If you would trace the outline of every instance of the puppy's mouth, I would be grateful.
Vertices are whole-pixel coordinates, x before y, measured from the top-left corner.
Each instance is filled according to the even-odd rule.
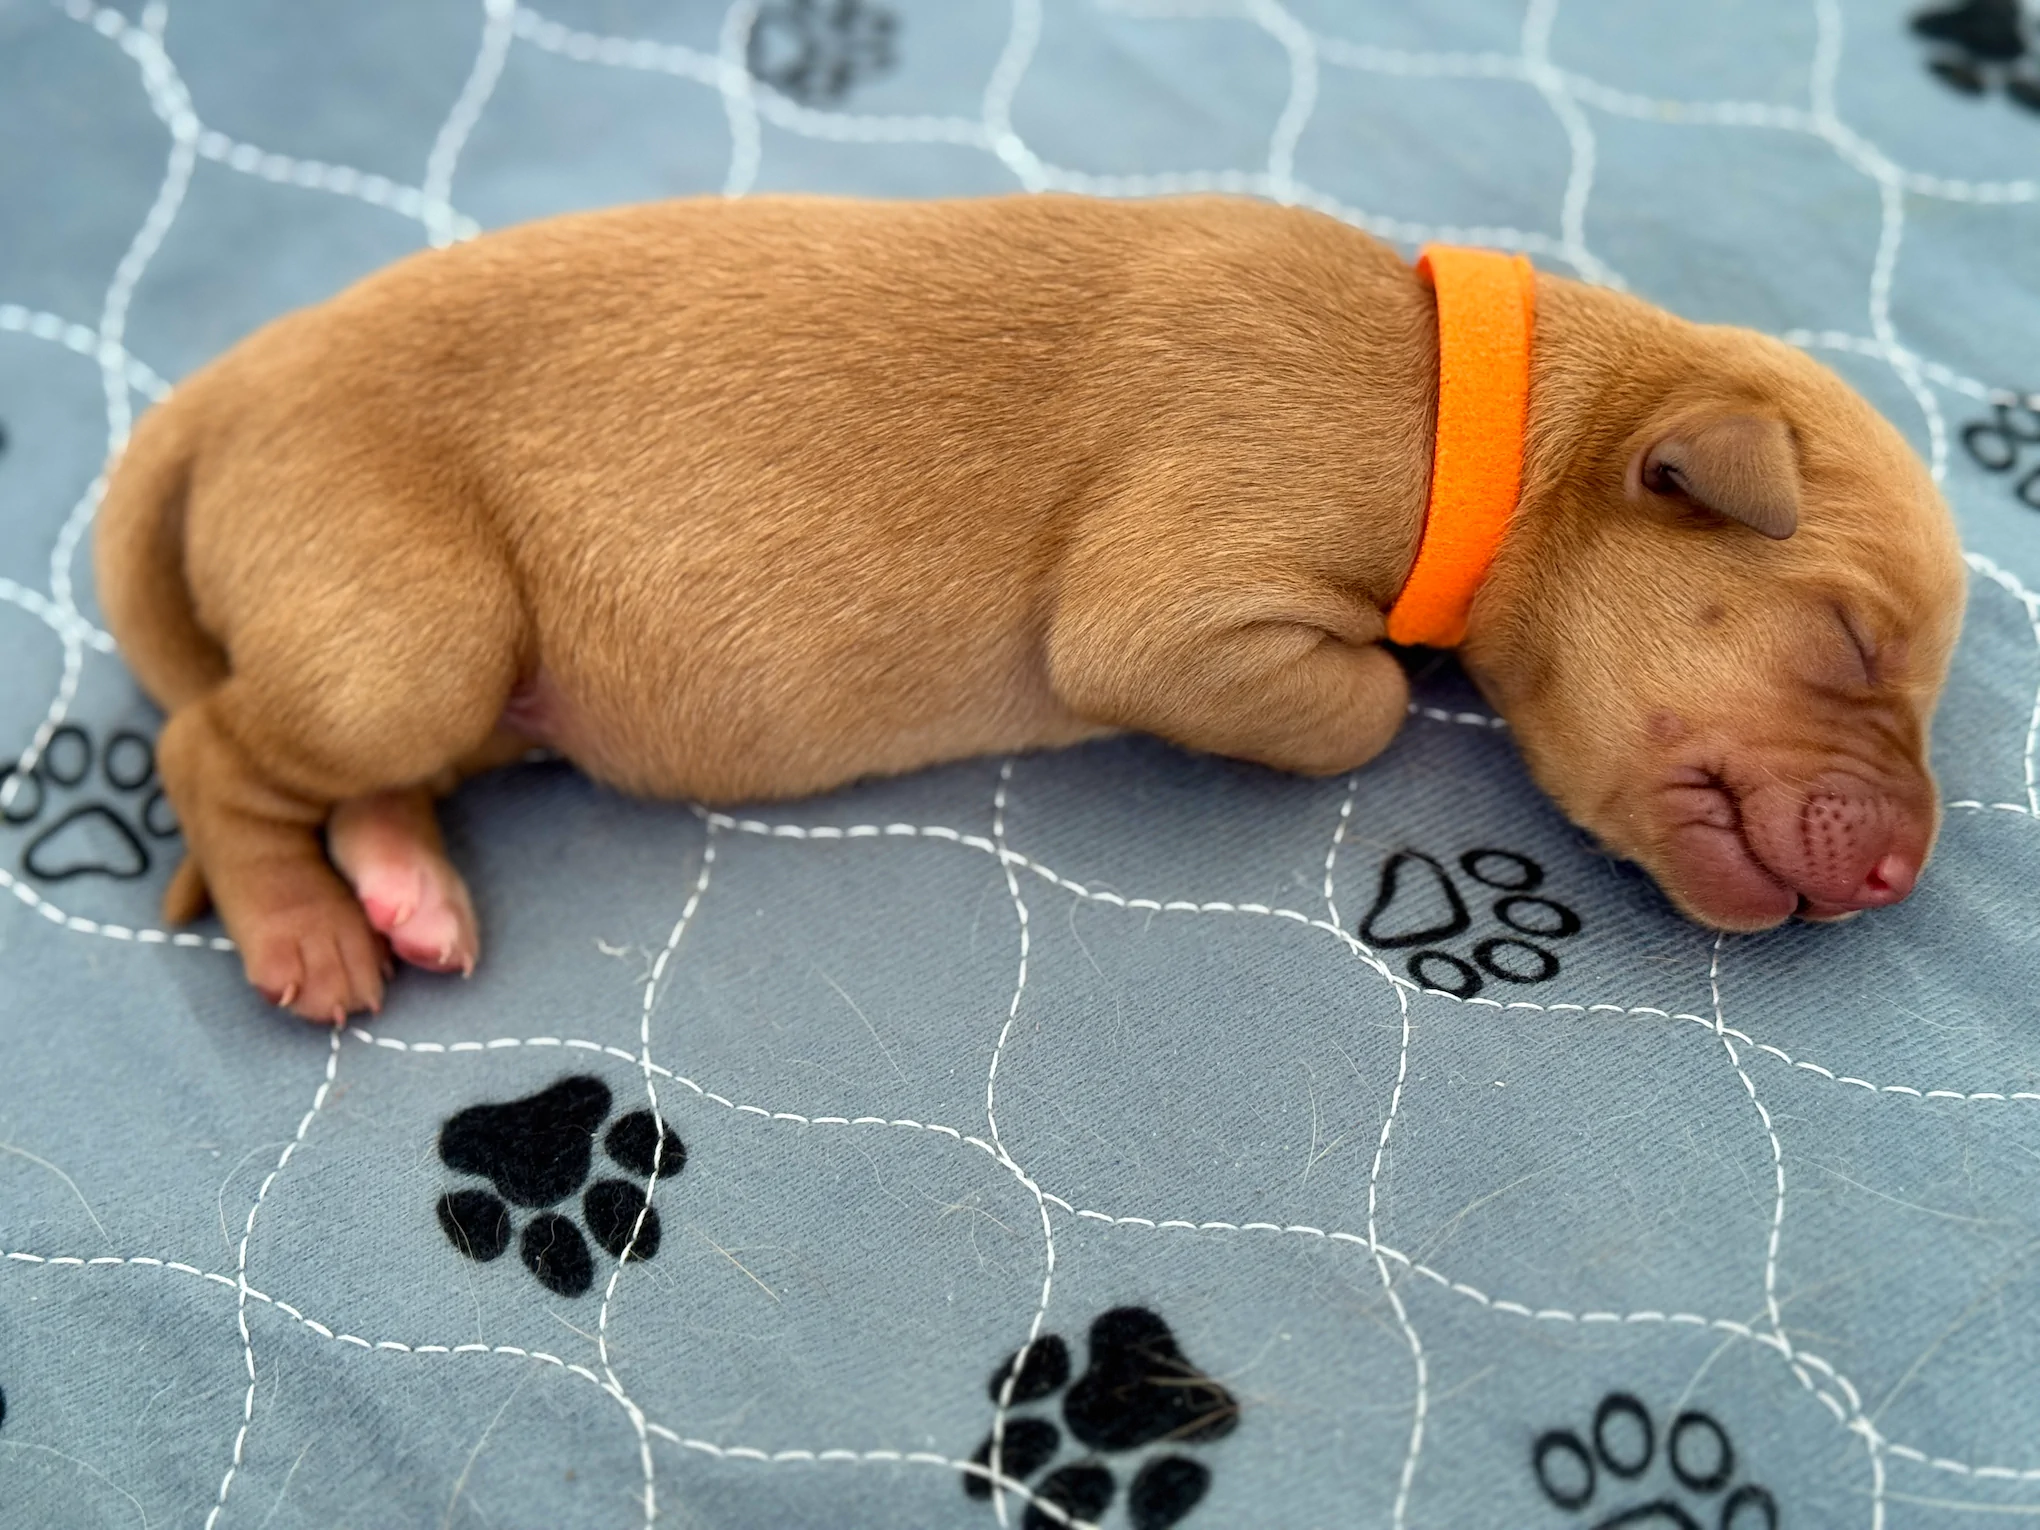
[[[1693,914],[1709,925],[1738,933],[1772,928],[1801,912],[1810,902],[1764,861],[1744,829],[1741,797],[1718,772],[1698,767],[1681,767],[1664,789],[1667,820],[1661,853],[1665,865],[1656,869],[1662,885]]]

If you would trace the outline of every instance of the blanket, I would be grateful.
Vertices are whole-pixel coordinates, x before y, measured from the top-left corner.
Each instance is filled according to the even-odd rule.
[[[0,22],[0,760],[0,1525],[30,1527],[1035,1527],[1957,1526],[2040,1513],[2040,411],[2040,36],[2017,0],[1437,0],[359,0],[3,1]],[[266,320],[415,249],[574,207],[789,188],[884,196],[1227,190],[1315,208],[1395,241],[1476,243],[1813,349],[1909,433],[1956,506],[1973,574],[1970,614],[1934,740],[1947,821],[1917,895],[1850,924],[1723,939],[1680,919],[1644,876],[1599,854],[1530,786],[1505,729],[1445,659],[1415,659],[1412,717],[1386,757],[1348,779],[1309,782],[1129,738],[951,767],[757,813],[631,801],[545,762],[474,780],[445,804],[450,845],[478,898],[486,955],[472,981],[404,972],[374,1021],[328,1031],[265,1010],[216,924],[164,929],[156,906],[181,847],[152,759],[157,718],[122,667],[93,596],[88,543],[105,458],[176,380]]]

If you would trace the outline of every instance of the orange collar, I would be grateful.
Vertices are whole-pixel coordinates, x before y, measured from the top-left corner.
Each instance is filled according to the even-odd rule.
[[[1469,610],[1504,535],[1519,495],[1529,389],[1530,345],[1534,313],[1534,270],[1524,256],[1432,244],[1421,251],[1416,269],[1434,285],[1438,318],[1439,390],[1431,491],[1420,545],[1410,575],[1387,617],[1387,636],[1398,644],[1453,647],[1464,639]]]

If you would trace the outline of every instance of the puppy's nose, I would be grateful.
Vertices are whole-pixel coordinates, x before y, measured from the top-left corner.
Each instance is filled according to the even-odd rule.
[[[1911,893],[1920,869],[1918,858],[1893,849],[1873,865],[1860,887],[1848,901],[1856,908],[1884,907],[1903,900]]]
[[[1751,842],[1773,875],[1802,897],[1802,916],[1820,919],[1896,904],[1912,893],[1932,839],[1931,787],[1917,794],[1903,787],[1876,787],[1849,776],[1831,774],[1815,779],[1799,792],[1775,789],[1751,794],[1743,803],[1744,826]]]
[[[1805,911],[1812,917],[1891,906],[1909,897],[1920,874],[1932,836],[1932,809],[1884,792],[1861,793],[1859,789],[1829,796],[1818,790],[1809,798],[1801,826],[1801,843],[1805,853],[1800,890],[1814,906]]]

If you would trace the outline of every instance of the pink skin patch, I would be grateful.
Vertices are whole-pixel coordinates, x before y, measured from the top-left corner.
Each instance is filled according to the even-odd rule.
[[[443,854],[420,834],[408,800],[394,794],[345,802],[336,809],[327,833],[330,856],[356,893],[372,927],[387,937],[396,956],[411,964],[431,971],[472,973],[479,952],[477,925],[467,888]]]
[[[497,727],[546,746],[556,745],[559,735],[563,699],[549,673],[541,668],[528,679],[517,685],[506,701]]]

